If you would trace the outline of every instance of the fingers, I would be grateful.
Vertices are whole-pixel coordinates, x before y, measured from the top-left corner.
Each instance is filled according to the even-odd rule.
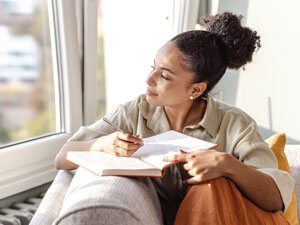
[[[216,178],[221,177],[215,174],[211,174],[207,172],[203,172],[199,174],[191,177],[192,178],[186,179],[182,182],[184,183],[191,184],[197,184],[205,182]]]
[[[188,162],[183,165],[183,168],[186,170],[190,170],[195,167],[195,162],[193,161],[189,162]]]
[[[143,145],[143,142],[141,138],[139,138],[139,135],[134,136],[120,131],[118,131],[108,136],[109,137],[108,142],[106,142],[104,151],[110,154],[117,156],[126,157],[131,155]]]
[[[173,156],[168,156],[163,158],[163,161],[170,162],[186,162],[191,159],[195,158],[197,156],[193,153],[189,153],[182,150],[179,150],[180,154],[172,155]]]
[[[126,157],[131,155],[137,150],[127,150],[117,146],[114,146],[110,145],[106,150],[106,152],[116,156],[122,157]]]
[[[115,138],[114,145],[115,145],[123,149],[128,150],[136,150],[140,147],[142,146],[142,145],[131,142],[128,142],[118,138],[116,140]]]
[[[116,136],[120,139],[127,142],[136,143],[142,145],[143,145],[143,142],[141,138],[140,139],[138,135],[136,136],[131,135],[123,132],[116,132]]]
[[[190,179],[184,180],[184,183],[191,184],[196,184],[222,176],[222,173],[219,166],[216,163],[216,154],[221,154],[216,151],[206,150],[199,150],[192,153],[184,154],[181,155],[186,155],[186,163],[183,164],[183,167],[191,177]]]
[[[183,183],[192,184],[190,185],[194,184],[198,184],[205,181],[200,174],[199,176],[195,176],[191,178],[184,180]]]

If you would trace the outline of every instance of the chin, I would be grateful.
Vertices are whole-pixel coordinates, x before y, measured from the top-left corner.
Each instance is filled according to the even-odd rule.
[[[147,95],[146,96],[146,101],[150,104],[154,106],[161,106],[161,105],[158,99],[157,99],[158,100],[154,99],[154,97]],[[157,96],[155,97],[157,98]]]

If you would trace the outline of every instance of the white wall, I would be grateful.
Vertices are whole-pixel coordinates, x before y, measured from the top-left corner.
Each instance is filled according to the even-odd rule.
[[[245,25],[256,30],[261,37],[262,48],[253,56],[253,62],[247,65],[245,71],[241,70],[237,71],[228,71],[215,90],[216,94],[224,87],[224,101],[236,105],[244,110],[256,120],[264,137],[267,137],[276,132],[285,132],[288,138],[288,143],[300,143],[300,103],[299,99],[300,95],[300,73],[299,69],[300,59],[300,30],[299,26],[300,16],[299,12],[300,6],[300,1],[296,0],[292,0],[284,2],[277,0],[269,1],[249,0],[224,0],[220,1],[212,0],[213,5],[212,14],[217,12],[230,11],[244,16],[243,20]]]
[[[298,99],[300,97],[298,61],[300,61],[300,43],[297,41],[300,37],[299,23],[300,19],[298,12],[300,5],[299,0],[292,0],[285,2],[277,0],[272,1],[246,0],[210,0],[211,14],[226,11],[244,15],[243,24],[256,30],[261,37],[262,48],[253,56],[253,62],[247,65],[245,71],[241,70],[229,70],[213,92],[217,93],[224,88],[224,101],[240,107],[256,120],[260,128],[262,134],[265,138],[276,132],[285,132],[288,138],[288,143],[300,143],[300,106]],[[158,49],[168,40],[172,37],[173,9],[173,1],[167,0],[156,0],[148,1],[132,0],[128,1],[116,0],[102,0],[106,75],[107,107],[108,112],[117,105],[136,98],[138,94],[144,93],[146,86],[145,81]]]
[[[146,78],[151,69],[156,53],[163,44],[171,38],[173,18],[172,19],[173,7],[172,1],[168,0],[153,0],[149,1],[131,0],[127,1],[121,0],[102,0],[103,26],[104,33],[105,67],[106,90],[107,104],[107,112],[119,104],[124,103],[135,98],[140,94],[145,93],[146,89]]]

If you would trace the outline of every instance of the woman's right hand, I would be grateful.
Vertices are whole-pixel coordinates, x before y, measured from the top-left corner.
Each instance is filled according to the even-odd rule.
[[[117,156],[124,156],[122,157],[130,156],[135,152],[142,146],[143,146],[143,142],[141,138],[139,138],[139,135],[133,136],[120,131],[117,131],[113,133],[96,139],[91,146],[89,150],[92,151],[99,151],[108,153]]]

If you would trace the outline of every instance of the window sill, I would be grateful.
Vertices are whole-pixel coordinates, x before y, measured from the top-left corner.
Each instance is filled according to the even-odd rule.
[[[71,135],[64,133],[24,143],[1,149],[0,152],[0,199],[2,199],[40,185],[47,183],[53,180],[57,172],[54,165],[54,160],[56,155],[62,146]]]

